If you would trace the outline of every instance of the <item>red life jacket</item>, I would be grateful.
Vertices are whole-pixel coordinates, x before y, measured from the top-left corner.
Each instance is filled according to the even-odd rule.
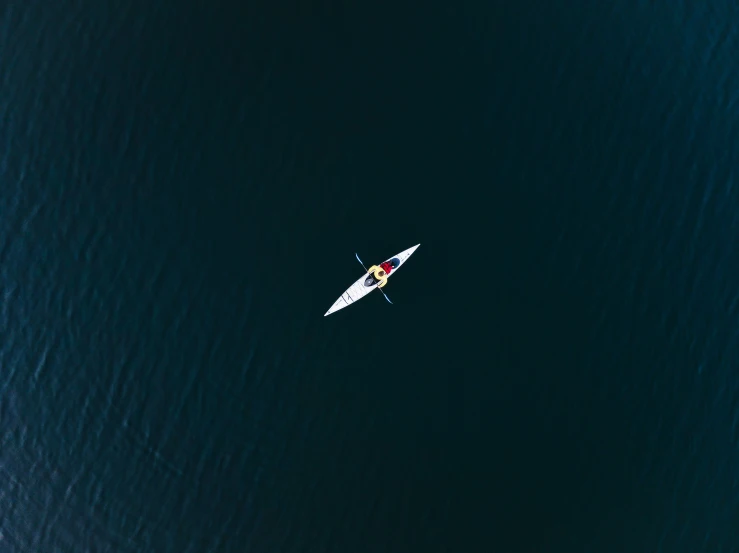
[[[391,264],[388,262],[383,262],[380,266],[385,272],[385,273],[389,275],[393,268]]]

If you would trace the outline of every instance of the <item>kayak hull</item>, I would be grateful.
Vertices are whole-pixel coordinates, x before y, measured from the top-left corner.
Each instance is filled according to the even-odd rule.
[[[328,311],[323,316],[327,316],[352,304],[359,300],[377,288],[377,283],[373,283],[368,286],[367,284],[374,280],[365,272],[361,277],[354,282],[334,303]],[[420,245],[418,244],[383,261],[389,261],[396,257],[401,263],[387,275],[388,280],[399,270]]]

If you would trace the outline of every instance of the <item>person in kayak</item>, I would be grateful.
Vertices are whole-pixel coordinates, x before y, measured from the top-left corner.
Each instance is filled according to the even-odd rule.
[[[375,281],[379,283],[378,287],[383,287],[387,283],[387,279],[392,270],[396,268],[400,265],[400,259],[394,258],[381,264],[378,266],[371,266],[368,272],[374,276]]]

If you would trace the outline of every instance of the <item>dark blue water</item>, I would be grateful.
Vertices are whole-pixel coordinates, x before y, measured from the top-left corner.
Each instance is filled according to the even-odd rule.
[[[733,4],[537,2],[382,6],[376,4],[84,1],[6,3],[0,10],[0,537],[1,552],[519,552],[739,552],[739,284],[739,191],[736,187],[739,11]],[[386,289],[394,306],[373,295],[325,319],[322,314],[361,273],[353,253],[372,264],[419,242],[421,247]]]

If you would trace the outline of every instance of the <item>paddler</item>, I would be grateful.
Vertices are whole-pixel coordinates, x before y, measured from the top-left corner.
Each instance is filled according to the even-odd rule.
[[[400,265],[399,259],[395,258],[380,264],[380,266],[371,266],[367,273],[373,274],[376,280],[379,282],[378,287],[382,288],[387,283],[387,279],[392,270],[396,268]]]

